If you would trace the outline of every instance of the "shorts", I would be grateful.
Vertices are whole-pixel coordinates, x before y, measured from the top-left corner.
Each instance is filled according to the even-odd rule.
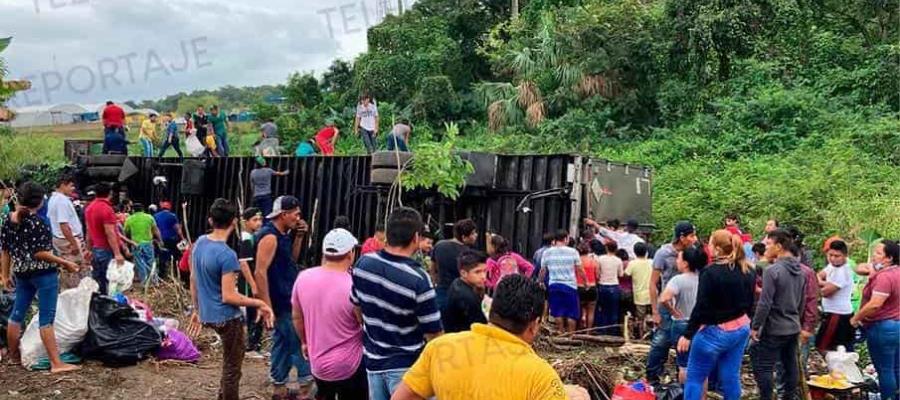
[[[577,290],[579,300],[582,304],[587,303],[596,302],[598,295],[596,287],[590,286],[588,287],[579,287]]]
[[[837,346],[844,346],[848,352],[852,352],[856,330],[850,323],[853,314],[842,315],[829,313],[824,313],[821,324],[815,339],[815,344],[817,349],[822,352],[836,350]]]
[[[647,317],[652,314],[652,310],[651,305],[647,304],[648,305],[635,305],[635,318],[638,323],[642,323],[646,321]]]
[[[564,284],[551,284],[549,287],[548,299],[550,311],[549,312],[552,317],[561,317],[575,319],[580,319],[580,303],[578,297],[578,293],[576,289]]]

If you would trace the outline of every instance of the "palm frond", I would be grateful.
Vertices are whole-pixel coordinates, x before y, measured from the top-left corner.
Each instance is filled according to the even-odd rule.
[[[533,104],[543,101],[541,91],[534,82],[527,80],[523,80],[517,87],[518,96],[517,97],[517,104],[524,109],[528,108]]]
[[[541,123],[545,119],[546,115],[546,108],[543,102],[537,102],[532,104],[527,108],[526,112],[527,122],[530,127],[535,127]]]
[[[483,103],[483,106],[487,107],[499,100],[505,100],[514,97],[516,93],[516,89],[510,82],[480,82],[473,85],[473,90],[479,102]]]
[[[496,132],[503,128],[506,122],[506,108],[503,100],[498,100],[488,105],[488,115],[489,129],[494,132]]]

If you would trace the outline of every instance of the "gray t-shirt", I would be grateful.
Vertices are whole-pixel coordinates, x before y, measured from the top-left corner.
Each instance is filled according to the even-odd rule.
[[[665,288],[669,280],[678,274],[677,266],[676,262],[677,258],[677,252],[671,243],[667,243],[657,251],[653,259],[653,269],[660,271],[661,275],[661,287]]]
[[[689,320],[693,309],[696,303],[699,279],[697,273],[680,274],[671,278],[666,285],[666,289],[671,291],[675,296],[675,306],[681,313],[683,317],[678,319],[685,321]]]
[[[271,194],[271,179],[275,171],[270,168],[265,167],[252,170],[250,176],[250,180],[253,190],[253,196],[256,197]]]
[[[278,131],[277,126],[272,122],[266,122],[261,126],[261,130],[265,138],[270,139],[278,139]]]

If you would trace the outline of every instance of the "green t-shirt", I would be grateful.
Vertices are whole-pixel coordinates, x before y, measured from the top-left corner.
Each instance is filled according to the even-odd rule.
[[[148,243],[153,241],[153,228],[155,225],[155,221],[153,217],[144,212],[136,212],[127,218],[125,224],[125,233],[134,241],[139,244]]]
[[[208,120],[213,126],[216,135],[222,137],[226,137],[227,133],[227,126],[226,124],[227,118],[226,114],[221,110],[218,115],[209,115]]]

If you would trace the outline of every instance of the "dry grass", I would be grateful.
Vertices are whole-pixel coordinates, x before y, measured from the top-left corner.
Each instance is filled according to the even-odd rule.
[[[526,111],[526,116],[529,126],[535,127],[542,122],[546,117],[546,108],[543,102],[537,102],[529,106]]]
[[[592,97],[598,95],[608,98],[612,97],[614,94],[612,81],[605,76],[601,74],[584,75],[581,80],[576,84],[574,89],[576,93],[583,98]]]
[[[521,108],[527,110],[534,104],[543,102],[542,95],[539,88],[531,81],[524,80],[517,86],[518,98],[518,103]]]
[[[490,104],[488,108],[488,115],[489,129],[494,132],[498,131],[504,127],[507,116],[505,105],[503,100],[497,100]]]

